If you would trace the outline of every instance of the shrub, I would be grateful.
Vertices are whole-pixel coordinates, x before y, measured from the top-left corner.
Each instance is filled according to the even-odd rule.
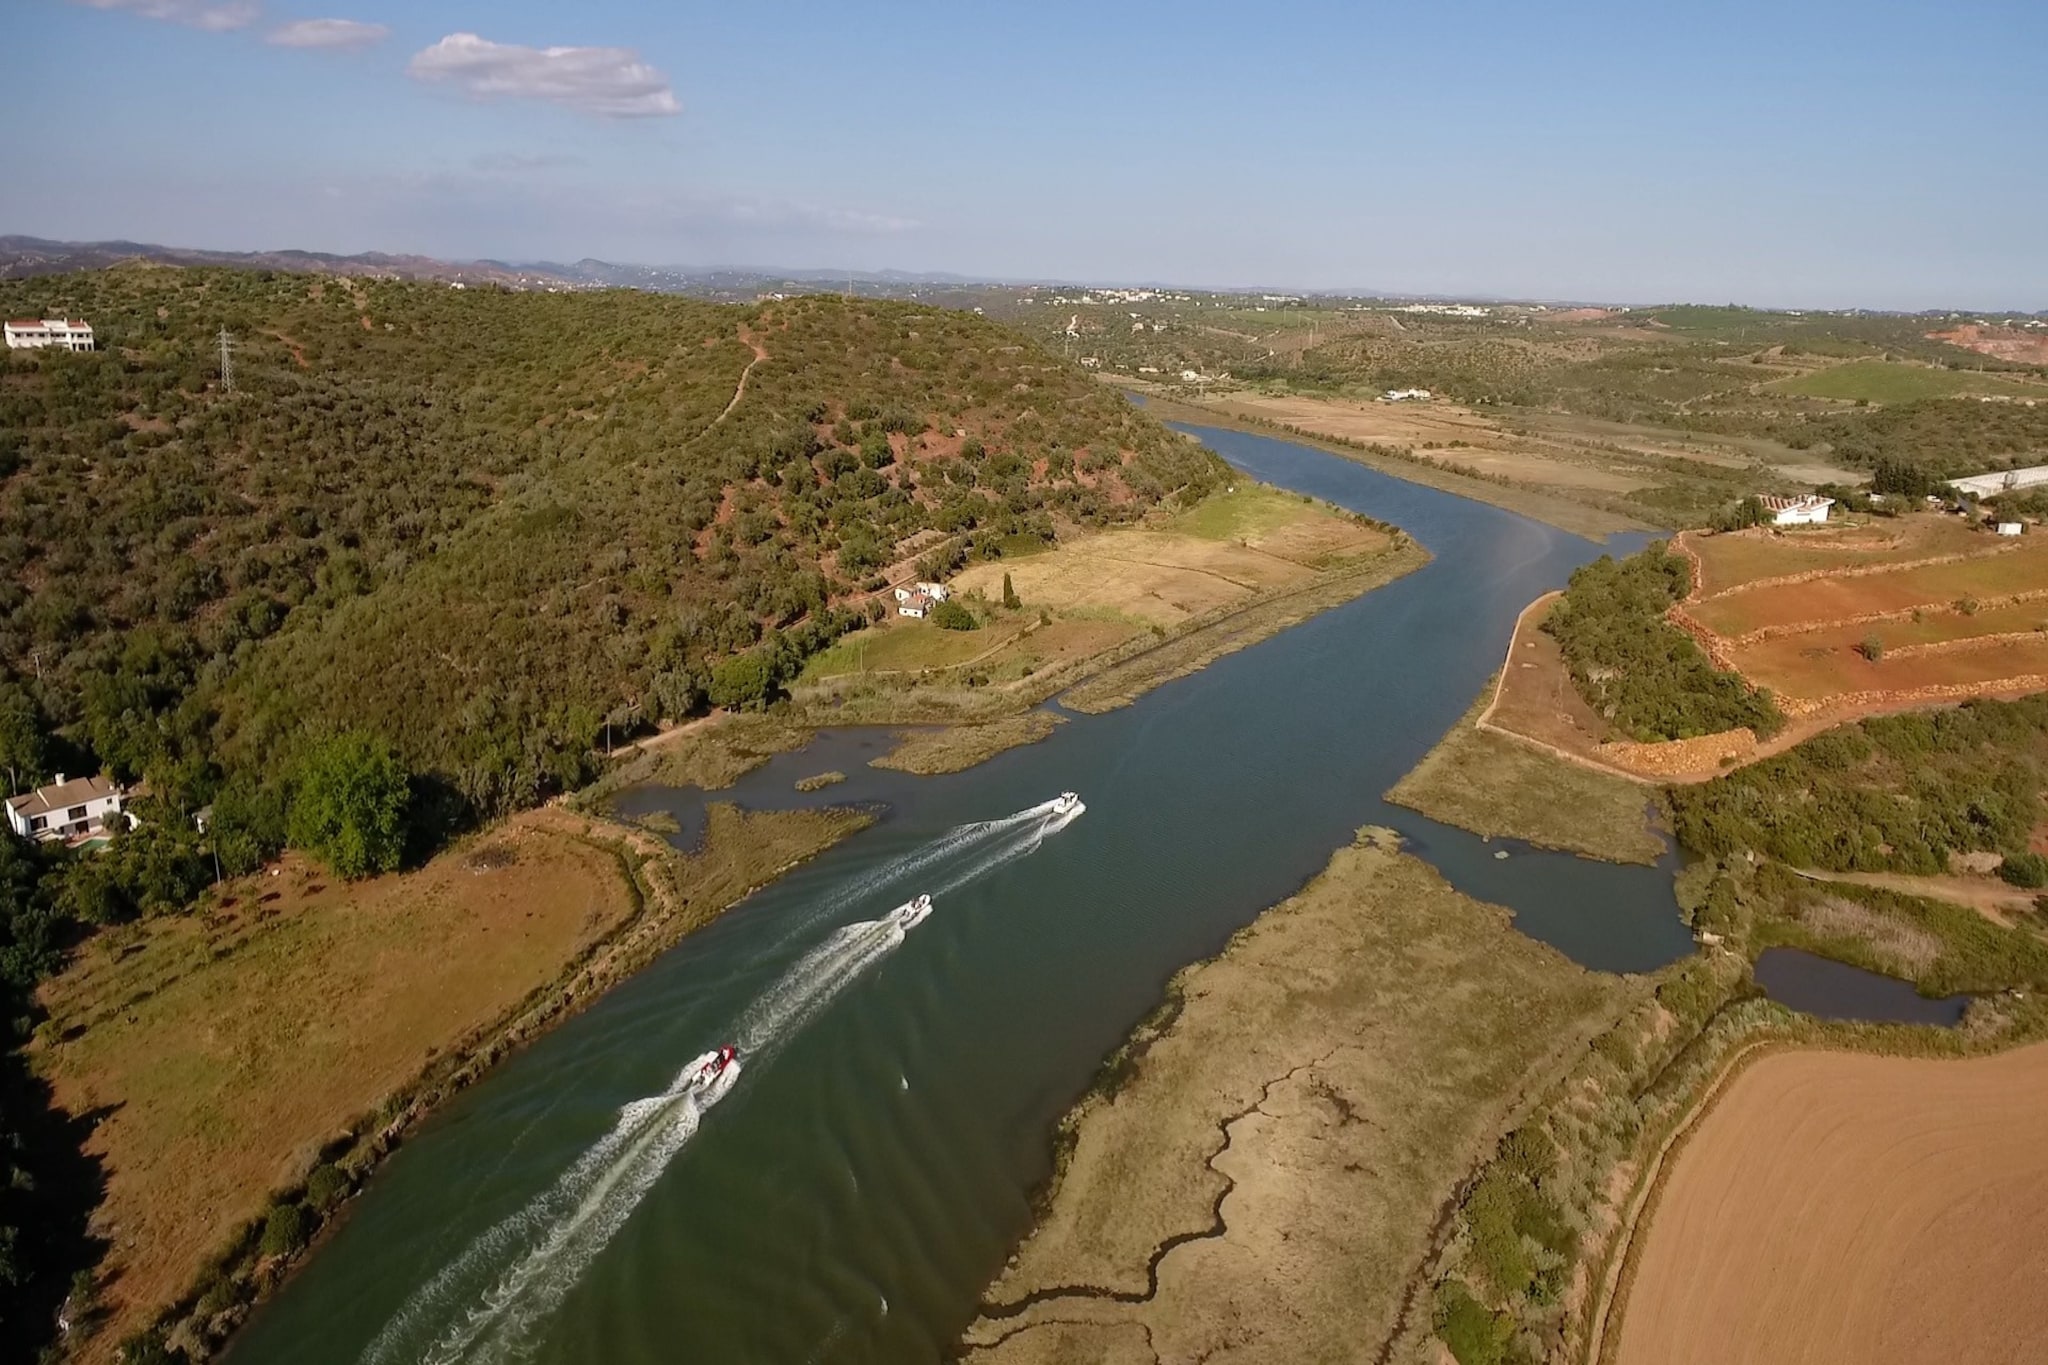
[[[1018,610],[1023,605],[1014,588],[1010,575],[1006,572],[1003,577],[1002,584],[1002,601],[1005,608],[1011,610]]]
[[[1881,659],[1884,651],[1883,641],[1876,635],[1872,634],[1866,636],[1857,646],[1857,652],[1862,655],[1865,659],[1874,663]]]
[[[296,1203],[282,1203],[273,1207],[265,1221],[258,1245],[258,1252],[265,1257],[290,1255],[302,1249],[310,1237],[313,1220],[304,1207]]]
[[[949,600],[933,605],[929,618],[938,628],[956,631],[970,631],[978,629],[979,623],[971,611],[956,601]]]
[[[2021,888],[2032,889],[2048,886],[2048,858],[2028,850],[2005,855],[1999,869],[1999,875],[2008,883]]]
[[[312,1209],[323,1213],[331,1209],[348,1194],[350,1186],[347,1176],[332,1163],[323,1163],[315,1168],[306,1182],[305,1200]]]
[[[1507,1357],[1508,1346],[1513,1334],[1513,1323],[1507,1314],[1492,1311],[1479,1302],[1462,1281],[1449,1280],[1440,1288],[1434,1320],[1437,1334],[1460,1365],[1500,1365]]]

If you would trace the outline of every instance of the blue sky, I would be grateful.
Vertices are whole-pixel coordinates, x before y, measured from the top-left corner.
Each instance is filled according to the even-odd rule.
[[[891,0],[887,3],[469,0],[3,0],[12,80],[52,91],[51,109],[0,141],[0,231],[242,249],[381,250],[467,257],[945,270],[983,276],[1806,306],[2048,308],[2048,4],[2040,0],[1744,0],[1692,5],[1465,0],[1418,3]]]

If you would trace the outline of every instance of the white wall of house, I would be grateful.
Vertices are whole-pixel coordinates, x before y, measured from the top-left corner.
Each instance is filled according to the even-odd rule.
[[[1828,519],[1831,504],[1823,502],[1817,505],[1798,506],[1779,510],[1774,515],[1774,524],[1780,525],[1824,524]]]

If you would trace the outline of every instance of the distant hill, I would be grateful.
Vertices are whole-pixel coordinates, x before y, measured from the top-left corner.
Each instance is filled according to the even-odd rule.
[[[1134,517],[1165,498],[1196,496],[1221,478],[1221,463],[1028,341],[974,315],[903,303],[815,296],[741,307],[639,292],[508,293],[407,281],[127,265],[0,284],[0,308],[89,318],[102,344],[97,354],[5,352],[0,378],[0,704],[23,696],[90,759],[201,799],[222,775],[280,772],[307,736],[340,726],[378,731],[477,812],[506,810],[576,781],[606,715],[646,720],[759,697],[852,622],[884,566]],[[238,337],[235,394],[221,392],[213,339],[223,325]]]
[[[588,257],[573,263],[546,262],[454,261],[413,254],[368,253],[341,255],[292,249],[238,252],[167,246],[125,240],[76,242],[0,234],[0,279],[22,279],[136,261],[179,266],[202,266],[489,285],[516,290],[556,290],[586,288],[629,288],[748,302],[760,294],[854,287],[855,292],[880,297],[905,297],[921,289],[974,285],[968,277],[939,273],[796,270],[773,268],[706,268],[620,264]]]

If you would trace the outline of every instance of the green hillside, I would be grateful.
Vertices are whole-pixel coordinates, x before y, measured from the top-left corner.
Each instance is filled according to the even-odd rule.
[[[579,780],[605,718],[640,723],[721,703],[754,704],[857,619],[882,568],[928,554],[952,560],[1005,537],[1131,519],[1167,496],[1204,492],[1222,464],[1022,339],[974,316],[910,304],[812,297],[741,307],[625,292],[550,295],[261,273],[127,267],[0,286],[7,316],[72,314],[93,322],[98,354],[11,353],[0,376],[0,660],[15,768],[107,765],[189,805],[210,798],[225,778],[276,781],[314,736],[346,728],[380,734],[469,814],[493,814]],[[215,333],[235,335],[235,392],[220,390]]]

